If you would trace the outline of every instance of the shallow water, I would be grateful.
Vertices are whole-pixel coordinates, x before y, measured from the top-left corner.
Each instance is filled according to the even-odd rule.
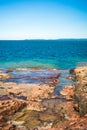
[[[20,71],[14,70],[11,72],[8,73],[10,74],[12,78],[7,79],[6,81],[9,82],[24,83],[31,83],[44,84],[47,80],[50,81],[56,78],[54,77],[58,75],[59,75],[59,71],[57,70],[42,70],[44,69],[35,70],[31,69],[33,70],[25,69],[27,70],[22,70]]]
[[[1,95],[0,100],[4,101],[2,100],[10,100],[11,98],[6,95],[2,96]]]
[[[68,69],[73,68],[79,65],[82,65],[87,64],[87,39],[81,39],[77,40],[32,40],[14,41],[0,41],[0,68],[18,68],[32,67],[47,68]]]
[[[72,81],[66,79],[66,76],[70,76],[69,71],[71,69],[77,66],[86,65],[87,65],[87,39],[78,39],[74,40],[32,40],[14,41],[0,41],[0,67],[5,73],[7,70],[7,68],[16,68],[9,72],[13,77],[13,78],[8,79],[7,82],[11,82],[10,81],[18,83],[36,83],[43,84],[45,83],[47,79],[51,82],[51,78],[48,78],[50,75],[53,76],[60,73],[61,74],[59,78],[60,82],[57,86],[54,92],[54,93],[59,94],[60,90],[65,86],[72,85]]]
[[[22,68],[15,70],[10,70],[10,72],[8,68],[7,71],[5,68],[4,72],[6,72],[11,75],[11,78],[10,78],[4,81],[8,82],[23,83],[31,83],[40,84],[38,85],[44,84],[52,85],[52,81],[53,83],[55,79],[59,79],[57,80],[61,81],[55,84],[56,86],[55,91],[54,89],[54,93],[59,95],[62,88],[66,86],[69,86],[73,84],[72,80],[70,80],[65,77],[70,76],[72,75],[69,73],[69,70],[60,70],[54,69],[56,70],[52,69],[49,70],[45,69],[40,69],[36,70],[27,68],[23,69],[24,68]],[[21,71],[18,71],[19,70]],[[51,84],[50,83],[51,81]]]
[[[65,78],[68,76],[72,76],[69,71],[70,70],[59,70],[60,75],[61,74],[59,78],[60,82],[60,84],[59,82],[56,88],[55,87],[54,93],[59,95],[61,90],[63,89],[63,87],[67,86],[71,86],[73,83],[73,81],[69,79]]]

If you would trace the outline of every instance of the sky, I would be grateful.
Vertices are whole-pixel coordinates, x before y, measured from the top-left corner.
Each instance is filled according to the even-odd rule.
[[[70,38],[87,38],[87,0],[0,0],[0,40],[13,40],[32,39],[51,39]]]

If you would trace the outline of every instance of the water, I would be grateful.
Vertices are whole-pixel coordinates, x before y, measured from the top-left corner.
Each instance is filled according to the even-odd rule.
[[[54,91],[54,93],[60,95],[60,92],[64,87],[73,85],[73,81],[69,79],[65,78],[68,76],[72,76],[72,74],[70,74],[69,70],[59,70],[60,75],[61,74],[59,78],[59,82],[60,81],[57,85],[57,86]]]
[[[24,83],[30,83],[41,84],[39,85],[44,84],[48,82],[52,82],[55,78],[56,80],[56,76],[57,78],[61,75],[60,74],[58,70],[45,70],[41,69],[37,70],[32,70],[28,69],[26,70],[22,70],[20,71],[14,70],[11,72],[8,73],[10,74],[12,78],[7,79],[6,81],[9,82]]]
[[[49,68],[64,69],[68,69],[73,68],[77,66],[87,64],[87,39],[79,40],[32,40],[14,41],[0,41],[0,68],[16,68],[16,67],[20,68],[25,67],[23,68],[30,67]]]
[[[67,79],[66,80],[66,76],[70,76],[69,71],[71,69],[77,66],[83,65],[87,64],[87,39],[82,39],[84,40],[34,40],[12,41],[0,41],[0,68],[4,68],[2,70],[6,72],[7,70],[8,72],[8,68],[14,68],[11,73],[9,70],[9,72],[13,78],[8,79],[7,82],[25,83],[37,83],[41,84],[45,83],[49,76],[50,74],[51,76],[60,73],[60,77],[59,78],[60,82],[57,86],[54,91],[54,93],[59,95],[61,90],[64,86],[68,86],[73,84],[71,80]],[[25,98],[23,97],[18,97],[21,98]],[[51,79],[49,79],[49,80],[53,80]]]

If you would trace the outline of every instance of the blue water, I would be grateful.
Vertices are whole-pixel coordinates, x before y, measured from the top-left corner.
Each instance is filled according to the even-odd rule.
[[[87,64],[87,39],[83,39],[79,40],[32,40],[14,41],[0,41],[0,68],[14,68],[18,67],[19,68],[24,67],[24,68],[28,67],[32,67],[49,68],[66,69],[74,68],[74,67]]]

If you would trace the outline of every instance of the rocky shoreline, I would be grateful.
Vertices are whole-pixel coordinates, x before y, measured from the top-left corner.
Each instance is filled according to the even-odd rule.
[[[22,70],[15,70],[11,69],[7,70],[4,71],[0,70],[0,118],[0,130],[87,130],[87,123],[86,125],[87,119],[87,66],[83,66],[85,67],[79,67],[70,71],[71,74],[72,72],[72,76],[68,76],[65,78],[73,81],[73,85],[66,86],[60,91],[60,95],[58,95],[54,94],[54,90],[59,83],[60,78],[61,74],[58,70],[50,71],[52,70],[46,71],[39,70],[32,71]],[[18,82],[21,81],[25,81],[21,83]]]

